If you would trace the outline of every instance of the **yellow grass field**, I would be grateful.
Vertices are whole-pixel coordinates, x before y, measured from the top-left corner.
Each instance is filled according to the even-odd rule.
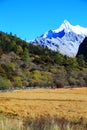
[[[20,90],[12,92],[8,92],[0,93],[0,113],[2,113],[6,115],[11,115],[16,116],[22,118],[34,118],[38,117],[38,118],[42,116],[46,117],[50,116],[51,117],[56,116],[60,119],[63,118],[68,120],[69,121],[77,121],[83,118],[87,121],[87,88],[74,88],[72,89],[38,89],[24,90]]]

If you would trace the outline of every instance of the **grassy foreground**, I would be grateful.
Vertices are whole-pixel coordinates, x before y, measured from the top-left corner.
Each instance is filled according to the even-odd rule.
[[[23,120],[29,121],[33,120],[34,122],[34,123],[40,120],[40,125],[41,123],[41,121],[45,123],[47,122],[45,121],[51,122],[51,119],[54,119],[55,122],[57,122],[57,120],[61,122],[62,120],[62,123],[68,121],[66,122],[71,122],[71,123],[83,125],[87,128],[87,88],[75,88],[71,89],[40,89],[24,90],[20,90],[12,92],[8,92],[0,93],[0,113],[5,114],[3,115],[15,117],[21,119],[25,119]],[[56,128],[55,130],[57,130]],[[82,128],[81,130],[83,130]]]

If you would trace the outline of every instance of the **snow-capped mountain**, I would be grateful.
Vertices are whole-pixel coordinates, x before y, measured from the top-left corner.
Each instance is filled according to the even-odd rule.
[[[71,57],[76,56],[80,43],[82,42],[87,35],[87,28],[84,28],[78,25],[74,26],[70,24],[67,20],[64,20],[63,24],[57,29],[55,30],[50,30],[34,40],[34,41],[31,42],[34,44],[38,44],[42,46],[47,47],[52,50],[56,51],[58,51],[56,50],[61,51],[59,52],[63,54]]]

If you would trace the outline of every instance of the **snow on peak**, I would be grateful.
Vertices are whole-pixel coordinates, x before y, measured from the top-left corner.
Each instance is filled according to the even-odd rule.
[[[79,35],[82,35],[83,37],[87,36],[87,28],[81,27],[82,26],[76,25],[75,26],[70,24],[67,20],[64,20],[64,22],[61,24],[61,26],[57,29],[56,30],[50,30],[42,35],[43,38],[49,38],[49,37],[52,38],[53,37],[53,38],[56,38],[57,36],[60,37],[60,33],[63,33],[64,34],[65,31],[66,33],[72,32],[78,35],[79,34]],[[54,35],[56,35],[56,37]],[[50,36],[51,36],[51,37]]]
[[[66,32],[71,32],[71,31],[77,34],[79,34],[83,36],[87,36],[87,28],[82,27],[78,25],[74,25],[76,26],[70,24],[67,20],[64,20],[63,24],[61,24],[61,26],[57,29],[52,31],[57,32],[58,32],[64,29]]]
[[[39,37],[37,38],[33,41],[31,42],[34,44],[38,44],[42,46],[47,47],[52,50],[57,51],[59,50],[60,52],[61,53],[65,55],[73,57],[74,55],[75,57],[78,51],[79,46],[84,39],[87,35],[87,28],[82,27],[78,25],[75,26],[70,24],[67,20],[64,20],[64,21],[58,29],[54,30],[50,30],[45,33]]]
[[[64,20],[64,24],[69,25],[70,24],[68,20]]]
[[[62,28],[68,31],[71,27],[72,25],[66,20],[64,20],[63,24],[59,27]]]

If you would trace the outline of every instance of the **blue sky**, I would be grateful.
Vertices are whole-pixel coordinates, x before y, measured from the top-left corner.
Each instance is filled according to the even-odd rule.
[[[3,31],[9,33],[11,32],[21,38],[25,40],[30,40],[34,39],[38,36],[42,35],[45,32],[51,29],[57,29],[64,20],[67,19],[71,24],[76,25],[78,24],[84,27],[87,27],[87,0],[0,0],[0,31]]]

